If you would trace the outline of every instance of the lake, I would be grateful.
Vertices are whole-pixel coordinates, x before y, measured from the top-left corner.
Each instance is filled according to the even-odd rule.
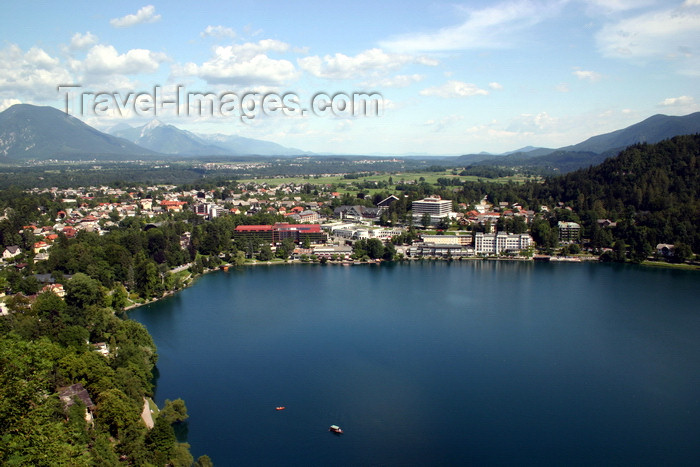
[[[371,265],[287,265],[250,267],[204,275],[195,285],[168,299],[131,311],[129,316],[147,326],[159,350],[156,402],[183,397],[191,417],[182,431],[195,458],[207,453],[217,465],[700,465],[700,307],[696,304],[700,273],[612,264],[536,264],[525,262],[472,261],[424,262]],[[339,436],[328,432],[330,424],[337,424],[346,432]]]

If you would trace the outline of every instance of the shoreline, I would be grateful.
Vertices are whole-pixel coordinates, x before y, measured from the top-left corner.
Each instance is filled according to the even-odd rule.
[[[285,260],[277,261],[263,261],[253,260],[238,266],[228,264],[210,269],[205,269],[202,273],[195,276],[190,276],[191,281],[180,289],[166,292],[160,297],[154,298],[144,303],[133,303],[120,311],[125,312],[157,302],[170,297],[194,285],[199,278],[214,272],[229,272],[223,267],[233,268],[251,266],[268,266],[298,264],[321,264],[317,261]],[[431,257],[427,258],[405,258],[399,261],[419,262],[424,261],[508,261],[557,263],[561,262],[570,263],[585,263],[600,262],[598,258],[592,257],[566,257],[550,256],[539,260],[534,257],[482,257],[472,256],[470,257],[444,258]],[[645,261],[637,265],[651,268],[690,271],[700,271],[700,266],[689,264],[678,264],[663,262]],[[327,261],[325,265],[342,266],[369,265],[376,265],[386,262],[394,262],[389,260],[377,259],[368,261]],[[626,262],[618,264],[634,264]],[[174,271],[181,267],[172,269]]]

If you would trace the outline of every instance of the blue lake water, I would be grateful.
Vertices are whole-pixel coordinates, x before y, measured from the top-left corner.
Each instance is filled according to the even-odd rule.
[[[700,465],[700,340],[699,273],[608,264],[538,264],[514,262],[468,261],[350,266],[292,265],[251,267],[208,275],[176,296],[130,312],[130,316],[146,325],[159,350],[156,402],[183,397],[190,413],[186,434],[195,458],[207,453],[217,465]],[[341,426],[346,433],[339,437],[327,432],[330,424]]]

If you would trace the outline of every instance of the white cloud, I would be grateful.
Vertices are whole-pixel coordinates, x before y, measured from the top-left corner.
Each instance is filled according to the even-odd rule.
[[[507,131],[522,133],[539,133],[551,131],[555,129],[558,123],[558,119],[549,116],[547,112],[541,112],[537,114],[522,114],[511,121],[507,129]]]
[[[90,74],[99,75],[152,73],[158,70],[160,63],[167,61],[167,56],[161,53],[157,53],[144,49],[132,49],[123,54],[119,54],[113,46],[109,45],[96,45],[90,49],[82,65],[83,70]]]
[[[700,42],[700,1],[685,2],[681,7],[648,12],[605,25],[596,35],[596,40],[600,51],[605,57],[624,58],[645,61],[653,59],[659,59],[683,62],[690,62],[694,71],[693,75],[700,73],[695,65],[698,65],[697,49]]]
[[[536,2],[529,0],[519,0],[502,3],[478,10],[465,10],[467,19],[459,25],[443,28],[435,32],[406,34],[380,43],[381,46],[393,51],[402,52],[462,50],[485,48],[498,48],[509,47],[517,43],[517,33],[533,26],[557,13],[566,0],[543,2]]]
[[[56,96],[58,85],[73,82],[71,75],[65,68],[58,59],[50,56],[42,48],[34,47],[25,52],[17,45],[12,44],[0,51],[0,92],[10,94],[12,98],[27,97],[29,101],[33,98],[48,98]]]
[[[478,95],[489,95],[488,91],[484,89],[478,88],[475,84],[452,80],[447,82],[441,86],[431,87],[420,91],[420,95],[431,96],[435,96],[444,98],[467,97]]]
[[[659,107],[663,107],[665,112],[668,112],[676,114],[688,114],[700,110],[700,106],[692,96],[683,95],[678,97],[667,98],[658,104]]]
[[[201,37],[229,38],[235,38],[236,34],[234,30],[230,28],[219,25],[217,26],[213,26],[209,25],[200,34]]]
[[[464,116],[460,115],[448,115],[437,120],[431,119],[424,122],[424,125],[433,129],[433,131],[439,132],[444,130],[452,126],[456,123],[464,120]]]
[[[268,39],[253,43],[248,43],[229,46],[222,46],[214,48],[214,57],[201,65],[188,63],[178,69],[179,73],[198,76],[204,79],[211,84],[267,85],[275,85],[285,83],[297,78],[298,73],[293,64],[287,60],[281,59],[274,59],[267,56],[266,52],[284,52],[289,50],[289,45],[280,41]]]
[[[123,17],[111,19],[110,24],[114,27],[130,27],[138,24],[151,23],[161,20],[161,15],[155,13],[155,7],[152,5],[148,5],[139,9],[136,14],[129,14]]]
[[[659,105],[664,106],[669,106],[686,105],[694,103],[694,98],[690,96],[684,96],[677,97],[673,98],[667,98],[662,101]]]
[[[438,62],[433,59],[405,54],[388,53],[378,48],[374,48],[362,52],[354,56],[350,56],[340,53],[333,55],[327,55],[322,58],[318,56],[305,57],[298,60],[299,67],[317,77],[332,79],[351,79],[364,76],[371,76],[378,77],[396,70],[405,65],[414,63],[429,66],[435,66]]]
[[[8,99],[4,99],[0,100],[0,112],[1,112],[12,106],[16,104],[21,104],[22,102],[17,99],[12,98]]]
[[[424,75],[416,74],[412,74],[410,75],[397,75],[374,81],[364,83],[367,87],[376,88],[403,88],[422,81],[425,77]]]
[[[503,88],[503,87],[500,83],[496,82],[492,82],[487,86],[493,90],[502,90]]]
[[[601,74],[593,71],[576,69],[572,72],[578,79],[582,80],[586,80],[592,82],[598,82],[602,78]]]
[[[584,1],[589,7],[589,12],[617,13],[644,7],[654,4],[656,0],[586,0]]]
[[[81,50],[86,49],[91,46],[97,43],[97,36],[88,31],[85,34],[75,33],[71,39],[70,46],[71,50]]]

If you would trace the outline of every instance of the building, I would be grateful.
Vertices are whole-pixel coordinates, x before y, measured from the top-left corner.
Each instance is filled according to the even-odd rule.
[[[533,245],[532,237],[528,234],[510,234],[505,232],[491,233],[476,232],[474,240],[474,247],[476,255],[497,255],[503,253],[517,253],[528,248]]]
[[[11,245],[13,246],[7,246],[3,252],[2,257],[3,259],[8,260],[15,257],[16,256],[20,255],[22,252],[20,247],[16,245]]]
[[[387,208],[393,204],[395,202],[399,200],[399,198],[394,195],[390,195],[390,196],[380,201],[377,205],[378,208]]]
[[[326,234],[322,232],[319,224],[298,224],[279,223],[272,225],[240,225],[234,230],[233,235],[234,240],[245,238],[257,238],[258,240],[272,244],[280,244],[285,238],[290,238],[296,243],[300,243],[307,239],[312,243],[324,243],[326,240]]]
[[[337,246],[331,245],[326,246],[318,247],[313,248],[313,254],[320,258],[324,257],[331,260],[334,256],[340,259],[349,259],[353,253],[353,247],[346,245]]]
[[[334,209],[334,215],[340,219],[361,221],[362,220],[373,220],[378,218],[380,214],[380,209],[375,207],[368,207],[360,205],[343,205]]]
[[[414,242],[409,251],[410,256],[417,257],[424,256],[454,258],[458,257],[475,256],[475,250],[471,247],[455,243],[452,244],[446,243]]]
[[[559,237],[559,241],[565,243],[569,243],[576,242],[580,239],[581,227],[578,223],[572,222],[568,222],[558,221]]]
[[[669,258],[674,256],[675,245],[671,244],[657,244],[656,249],[657,254],[665,258]]]
[[[422,218],[423,214],[429,214],[432,219],[439,219],[447,217],[450,213],[452,208],[452,201],[448,200],[443,200],[439,197],[433,197],[425,198],[422,200],[417,200],[412,202],[412,212],[414,217]]]
[[[473,243],[473,239],[471,234],[467,235],[421,235],[421,238],[424,243],[427,243],[439,245],[454,245],[471,246]]]

